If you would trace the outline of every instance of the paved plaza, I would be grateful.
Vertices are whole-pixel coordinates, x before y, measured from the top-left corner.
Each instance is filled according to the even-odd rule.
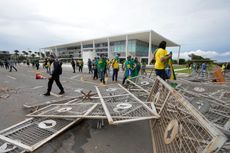
[[[24,116],[32,111],[22,107],[26,104],[32,105],[38,103],[81,95],[80,90],[87,92],[91,90],[92,92],[96,93],[95,86],[99,86],[101,82],[91,80],[92,76],[88,74],[88,70],[85,68],[83,73],[72,73],[72,68],[68,66],[63,65],[63,73],[61,77],[61,81],[65,89],[65,93],[62,98],[58,95],[59,91],[55,83],[53,84],[52,95],[47,97],[43,96],[47,89],[47,79],[36,80],[35,77],[36,70],[26,66],[27,65],[17,66],[19,72],[9,72],[1,67],[0,72],[0,85],[1,89],[7,90],[4,94],[2,98],[0,98],[0,130],[4,129],[12,125],[22,121],[27,117]],[[114,126],[109,126],[106,122],[104,128],[97,128],[97,124],[98,120],[83,120],[50,141],[34,152],[39,153],[110,153],[152,153],[152,143],[149,122],[145,121],[136,122]],[[43,75],[46,76],[44,70],[39,70]],[[111,77],[108,80],[108,84],[112,84]],[[121,82],[122,76],[121,74],[118,82]]]

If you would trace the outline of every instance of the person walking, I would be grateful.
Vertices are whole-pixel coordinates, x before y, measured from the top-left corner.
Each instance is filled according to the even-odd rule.
[[[100,83],[101,81],[104,85],[105,83],[105,75],[106,63],[106,59],[105,59],[103,54],[101,54],[100,58],[98,60],[98,70],[100,79]]]
[[[160,77],[164,80],[166,80],[167,77],[165,69],[165,62],[167,62],[170,57],[171,59],[172,55],[171,53],[170,55],[166,49],[166,42],[164,41],[162,41],[159,45],[157,50],[154,52],[155,64],[155,71],[156,75]]]
[[[46,96],[50,96],[50,94],[52,87],[53,81],[55,81],[57,85],[60,90],[60,93],[59,94],[61,95],[65,93],[64,90],[64,89],[60,81],[60,76],[62,73],[62,64],[59,60],[58,62],[58,59],[54,59],[54,56],[52,55],[50,55],[50,59],[51,67],[50,65],[51,71],[48,83],[48,87],[47,92],[43,95]]]
[[[87,62],[89,73],[93,73],[92,68],[92,63],[91,59],[88,59],[88,64]]]
[[[9,69],[9,63],[7,59],[5,59],[4,63],[6,71],[7,70]]]
[[[12,67],[16,72],[17,70],[14,65],[14,61],[12,60],[10,60],[9,63],[10,67],[10,71],[8,72],[12,72]]]
[[[73,73],[75,73],[75,69],[76,65],[74,59],[72,59],[71,64],[73,69]]]
[[[117,82],[118,73],[119,69],[119,59],[117,55],[114,60],[113,58],[112,64],[113,72],[112,79],[113,83],[115,80]]]

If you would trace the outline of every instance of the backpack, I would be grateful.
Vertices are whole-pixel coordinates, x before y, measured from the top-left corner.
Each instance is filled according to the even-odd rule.
[[[62,73],[62,62],[58,62],[58,68],[57,66],[58,71],[57,71],[60,76]]]

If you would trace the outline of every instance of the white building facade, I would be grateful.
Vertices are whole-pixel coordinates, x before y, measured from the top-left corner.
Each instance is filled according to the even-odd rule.
[[[100,38],[88,40],[65,44],[52,46],[39,49],[41,52],[45,52],[46,55],[53,53],[60,58],[72,58],[76,59],[81,58],[83,59],[84,63],[87,62],[88,58],[92,59],[93,58],[99,56],[103,54],[110,59],[114,58],[118,54],[120,55],[120,59],[126,59],[130,55],[133,57],[137,57],[141,61],[145,61],[149,64],[152,59],[153,53],[161,41],[167,41],[167,47],[179,47],[178,57],[179,59],[180,46],[172,41],[151,30],[147,31],[111,36]]]

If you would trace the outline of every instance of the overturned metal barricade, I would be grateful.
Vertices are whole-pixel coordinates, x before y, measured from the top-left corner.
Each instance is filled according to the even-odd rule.
[[[161,117],[161,119],[153,120],[151,124],[153,140],[154,153],[209,153],[216,152],[223,146],[227,139],[214,125],[210,124],[208,120],[198,111],[182,96],[178,92],[173,89],[164,81],[158,77],[157,78],[149,97],[148,100],[154,100],[157,110]],[[160,98],[163,97],[163,99]]]
[[[199,111],[211,122],[215,124],[215,126],[216,126],[221,129],[224,133],[229,135],[230,137],[230,106],[228,106],[213,99],[209,97],[198,94],[196,94],[192,92],[187,91],[183,91],[182,93],[187,100]]]
[[[143,102],[136,97],[126,89],[119,84],[117,85],[110,86],[104,87],[96,87],[97,91],[103,107],[103,109],[105,113],[108,120],[109,124],[115,124],[131,122],[141,120],[151,119],[154,118],[159,118],[159,115],[158,115],[154,106],[153,107],[152,109],[149,107]]]
[[[31,152],[38,148],[71,126],[78,122],[80,119],[71,120],[47,118],[29,118],[2,131],[0,131],[0,140],[10,143]]]
[[[127,89],[141,100],[144,101],[146,101],[151,89],[154,82],[154,80],[145,76],[138,76],[136,77],[132,77],[134,78],[127,79],[126,87]]]
[[[10,143],[6,142],[0,140],[0,153],[24,153],[26,152],[22,149]]]

